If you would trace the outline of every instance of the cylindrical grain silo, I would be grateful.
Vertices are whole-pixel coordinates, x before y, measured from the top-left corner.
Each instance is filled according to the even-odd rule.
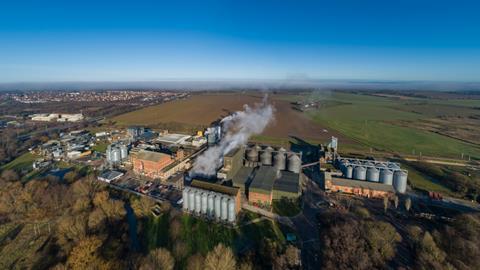
[[[366,180],[366,170],[364,166],[356,166],[353,170],[353,178],[357,180]]]
[[[188,210],[188,199],[189,195],[188,197],[189,188],[185,188],[182,192],[183,205],[182,206],[183,210],[186,211]]]
[[[367,181],[374,182],[379,182],[379,170],[374,167],[369,167],[367,170]]]
[[[226,197],[223,197],[221,201],[221,220],[227,220],[228,218],[228,200],[230,200]]]
[[[205,191],[202,195],[201,210],[201,214],[207,215],[205,214],[207,214],[207,210],[208,204],[207,206],[208,200],[208,193],[206,192]]]
[[[274,155],[273,161],[274,165],[274,167],[278,170],[285,170],[286,168],[286,163],[285,150],[284,148],[280,148]]]
[[[268,147],[264,149],[264,150],[260,156],[260,159],[263,165],[271,166],[272,164],[272,154],[273,148],[269,146]]]
[[[295,173],[300,173],[301,169],[301,160],[299,156],[295,154],[291,154],[288,159],[288,170]]]
[[[211,218],[214,217],[214,203],[215,197],[214,193],[210,193],[208,196],[207,209],[207,216]]]
[[[407,174],[405,171],[401,170],[398,170],[394,172],[393,183],[394,188],[398,193],[402,193],[402,194],[406,192],[407,184]]]
[[[235,203],[234,199],[230,199],[228,203],[228,220],[230,223],[234,223],[236,218]]]
[[[380,172],[380,182],[387,185],[392,185],[393,183],[393,172],[390,170],[386,169],[382,169]]]
[[[128,158],[128,150],[127,146],[122,144],[121,146],[120,144],[120,156],[121,160],[124,160]]]
[[[249,161],[254,162],[258,162],[258,151],[256,147],[250,147],[246,152],[248,162]]]
[[[215,197],[215,218],[219,220],[221,219],[221,202],[222,198],[221,196],[217,194]]]
[[[190,189],[188,197],[189,198],[188,201],[189,205],[188,209],[191,213],[192,212],[195,210],[195,196],[196,190],[194,189]]]
[[[351,179],[353,176],[353,167],[351,166],[347,166],[345,170],[345,177],[349,179]]]
[[[202,192],[198,191],[197,191],[195,195],[195,213],[199,214],[201,211],[201,202]]]

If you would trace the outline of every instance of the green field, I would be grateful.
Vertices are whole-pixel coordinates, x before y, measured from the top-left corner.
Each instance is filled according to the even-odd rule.
[[[8,163],[0,167],[0,170],[10,170],[10,169],[18,171],[27,170],[32,169],[32,165],[34,161],[39,157],[29,152],[27,152]]]
[[[319,123],[327,126],[338,131],[344,135],[378,151],[384,151],[401,154],[420,154],[428,156],[435,156],[455,158],[460,158],[462,153],[469,155],[473,158],[480,159],[480,147],[476,145],[438,134],[415,128],[415,122],[424,119],[435,117],[434,113],[440,110],[439,105],[426,101],[414,105],[417,111],[420,106],[424,112],[412,112],[412,100],[403,100],[349,93],[336,93],[329,96],[327,100],[350,103],[336,106],[332,106],[309,112],[310,117]],[[456,106],[443,105],[445,114],[464,113],[472,110],[464,108],[458,108],[458,102],[454,102]],[[409,123],[406,127],[405,123]]]

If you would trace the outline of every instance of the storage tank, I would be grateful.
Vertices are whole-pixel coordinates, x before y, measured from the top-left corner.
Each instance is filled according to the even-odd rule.
[[[216,195],[215,198],[215,215],[214,215],[216,219],[220,220],[221,216],[221,201],[222,197],[220,195]]]
[[[230,200],[226,197],[223,197],[221,201],[221,219],[223,220],[227,220],[228,218],[228,200]]]
[[[211,192],[208,196],[207,209],[207,216],[211,218],[214,217],[214,207],[215,195],[212,193]]]
[[[272,154],[273,148],[269,147],[265,148],[261,155],[260,154],[260,159],[263,165],[272,165]]]
[[[386,169],[382,169],[380,172],[380,182],[387,185],[392,185],[393,183],[393,172],[390,170]]]
[[[347,166],[345,170],[345,172],[344,176],[349,179],[351,179],[353,176],[353,167],[351,166]]]
[[[121,145],[120,148],[120,157],[123,161],[124,160],[128,158],[128,149],[126,145]]]
[[[379,170],[374,167],[369,167],[367,170],[367,181],[375,182],[379,182]]]
[[[197,191],[195,195],[195,213],[199,214],[201,211],[201,198],[202,196],[200,191]]]
[[[257,162],[258,160],[258,149],[257,151],[256,147],[252,147],[247,150],[247,160],[253,162]]]
[[[295,154],[291,154],[288,160],[288,170],[295,173],[300,173],[301,169],[301,160],[299,156]]]
[[[187,211],[188,209],[188,196],[189,198],[188,194],[189,190],[188,188],[185,188],[182,193],[183,204],[182,207],[184,211]]]
[[[397,170],[401,168],[397,165],[398,164],[393,163],[389,163],[388,166],[388,168],[392,170]]]
[[[361,166],[356,166],[353,170],[353,178],[359,180],[366,180],[366,171],[365,167]]]
[[[394,172],[393,183],[394,189],[399,193],[404,193],[406,192],[407,182],[407,174],[405,171],[401,170],[398,170]]]
[[[111,161],[115,163],[116,162],[120,162],[121,158],[120,160],[120,150],[117,148],[112,148],[111,153]]]
[[[188,210],[190,211],[194,211],[195,207],[195,195],[196,191],[194,189],[190,189],[189,191],[188,200],[189,205]]]
[[[286,163],[285,150],[284,148],[280,148],[277,153],[275,153],[273,161],[274,161],[274,167],[278,170],[285,170],[286,168]]]
[[[208,193],[206,192],[205,191],[202,195],[201,209],[201,213],[206,215],[207,214],[207,210],[208,204],[207,206],[208,200]]]
[[[232,199],[230,199],[228,203],[228,221],[232,223],[235,222],[235,218],[236,214],[235,209],[235,201]]]

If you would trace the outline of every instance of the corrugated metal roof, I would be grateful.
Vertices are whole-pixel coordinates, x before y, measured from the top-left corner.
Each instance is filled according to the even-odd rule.
[[[233,196],[237,195],[239,189],[235,187],[231,187],[225,186],[219,184],[211,183],[199,180],[192,180],[190,187],[191,186],[197,188],[216,192]]]
[[[162,153],[144,150],[142,150],[137,153],[137,158],[139,159],[146,160],[150,161],[157,162],[161,160],[166,158],[170,159],[170,155],[169,155]]]
[[[262,192],[265,193],[270,194],[273,188],[273,185],[277,175],[277,172],[274,167],[266,166],[261,166],[256,172],[251,184],[250,185],[249,190],[252,191]]]
[[[294,193],[298,193],[299,191],[299,182],[300,176],[299,174],[287,171],[282,171],[281,174],[280,178],[277,179],[274,184],[273,189],[275,190]]]

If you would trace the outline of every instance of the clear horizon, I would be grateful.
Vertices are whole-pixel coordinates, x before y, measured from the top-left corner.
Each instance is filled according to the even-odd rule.
[[[355,1],[330,2],[316,1],[243,1],[238,3],[221,1],[166,3],[144,1],[134,4],[120,1],[84,2],[77,4],[55,1],[22,4],[7,2],[0,4],[0,83],[104,82],[222,80],[349,80],[395,81],[476,82],[480,81],[480,18],[476,13],[480,5],[472,1],[458,1],[454,4],[435,1],[408,1],[393,4],[382,1],[359,3]]]

